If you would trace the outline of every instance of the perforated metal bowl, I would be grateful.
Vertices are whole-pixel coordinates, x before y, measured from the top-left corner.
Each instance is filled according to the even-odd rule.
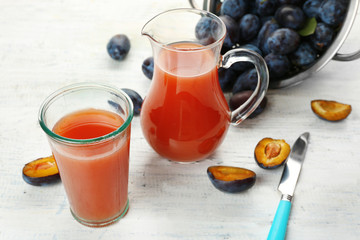
[[[269,87],[274,89],[277,88],[283,88],[293,86],[299,84],[308,78],[313,74],[321,70],[330,60],[345,61],[351,61],[360,58],[360,49],[355,52],[347,54],[343,54],[339,53],[339,50],[345,41],[348,36],[350,32],[356,17],[359,4],[359,0],[350,0],[346,17],[340,31],[338,32],[336,37],[331,45],[322,55],[317,61],[316,63],[307,69],[291,77],[277,81],[271,81]],[[203,0],[203,5],[202,9],[218,14],[222,1],[223,0]],[[189,0],[190,5],[195,8],[199,8],[197,4],[193,0]]]

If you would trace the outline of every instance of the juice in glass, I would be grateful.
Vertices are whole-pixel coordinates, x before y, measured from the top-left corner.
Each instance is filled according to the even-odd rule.
[[[39,116],[39,124],[47,135],[51,149],[56,161],[59,171],[70,205],[71,213],[77,221],[87,226],[94,227],[106,226],[117,221],[125,215],[129,207],[128,194],[129,158],[131,123],[133,116],[133,105],[129,96],[115,87],[96,83],[77,83],[58,90],[48,96],[40,107]]]
[[[127,211],[128,203],[127,194],[128,190],[129,155],[130,137],[130,132],[121,137],[116,138],[112,138],[99,144],[85,144],[81,146],[64,145],[55,146],[52,148],[70,204],[74,217],[81,221],[92,222],[106,222],[117,217]],[[63,137],[73,139],[90,139],[104,136],[118,129],[125,122],[119,115],[105,110],[91,109],[86,109],[71,113],[60,119],[53,128],[54,133]]]
[[[225,98],[221,90],[218,80],[217,59],[211,49],[206,49],[198,50],[203,46],[198,44],[189,42],[183,42],[170,45],[168,48],[162,48],[155,58],[154,74],[151,87],[142,107],[141,114],[141,125],[145,137],[154,150],[164,157],[171,160],[183,162],[191,162],[203,159],[211,154],[222,141],[228,128],[230,120],[230,112]]]

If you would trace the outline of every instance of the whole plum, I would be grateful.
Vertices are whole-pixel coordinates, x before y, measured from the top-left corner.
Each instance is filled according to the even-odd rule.
[[[250,1],[248,1],[248,9],[247,13],[253,14],[257,14],[256,1],[252,0]]]
[[[222,48],[223,53],[229,50],[238,42],[239,42],[239,30],[237,22],[234,19],[227,15],[223,15],[219,17],[224,23],[226,27],[227,32],[224,41],[223,46],[223,50]]]
[[[306,20],[305,15],[302,9],[299,7],[295,5],[281,5],[277,10],[275,14],[275,18],[279,25],[286,28],[290,28],[296,30],[297,30],[301,29],[304,25]]]
[[[288,73],[291,68],[291,64],[287,56],[285,55],[280,55],[272,53],[268,54],[270,55],[265,56],[265,58],[264,59],[268,67],[270,78],[272,80],[276,80],[284,76]]]
[[[247,48],[258,53],[266,59],[270,74],[270,79],[275,80],[291,77],[310,67],[320,58],[333,42],[342,25],[348,9],[350,0],[222,0],[220,16],[226,26],[227,34],[224,40],[221,51],[222,54],[234,48]],[[222,89],[227,89],[231,88],[234,92],[242,90],[244,81],[237,81],[243,78],[256,78],[254,72],[249,71],[253,68],[253,64],[246,62],[236,62],[227,70],[219,70],[219,79]],[[215,36],[211,32],[215,32],[212,27],[208,27],[211,36]],[[246,84],[251,85],[249,80]]]
[[[259,32],[257,38],[257,46],[259,47],[263,54],[263,56],[268,55],[266,54],[270,53],[267,43],[267,40],[270,35],[279,28],[279,26],[275,20],[276,19],[271,18],[271,19],[264,23]]]
[[[324,51],[331,43],[333,38],[334,32],[330,27],[323,23],[318,23],[315,29],[315,30],[314,34],[310,36],[310,40],[314,48],[320,51]]]
[[[126,57],[130,50],[130,46],[131,47],[129,38],[124,34],[117,34],[111,38],[107,45],[107,51],[110,57],[114,59],[115,60],[122,60]]]
[[[303,4],[304,2],[304,0],[278,0],[279,5],[289,4],[294,5],[299,5],[299,6]]]
[[[333,26],[338,26],[344,19],[346,15],[347,9],[347,5],[348,1],[346,0],[324,0],[321,4],[321,5],[319,9],[319,16],[322,21],[326,24]]]
[[[153,57],[149,57],[145,59],[142,64],[142,70],[144,74],[147,78],[151,80],[153,76],[154,70],[154,61]]]
[[[320,6],[323,0],[307,0],[303,5],[303,7],[302,8],[305,14],[308,18],[317,17],[318,15]]]
[[[231,67],[231,69],[234,69],[235,71],[242,72],[254,66],[253,65],[253,64],[249,62],[236,62],[238,63],[234,63]],[[252,44],[247,44],[236,47],[237,48],[242,48],[247,49],[253,51],[257,53],[261,56],[262,56],[262,53],[260,49],[256,46]]]
[[[126,88],[122,88],[121,90],[122,90],[129,96],[132,101],[134,109],[134,116],[136,116],[140,114],[141,106],[142,106],[143,100],[140,94],[134,90]]]
[[[247,1],[245,0],[224,0],[224,1],[221,6],[220,14],[223,15],[227,15],[231,17],[236,20],[238,20],[246,13],[247,9]]]
[[[293,30],[288,28],[280,28],[275,31],[271,34],[267,40],[268,49],[273,53],[278,54],[287,54],[295,50],[299,45],[301,40],[299,34]]]
[[[255,68],[251,68],[253,69],[248,70],[243,73],[239,75],[235,83],[234,84],[232,91],[233,94],[246,90],[255,90],[256,87],[258,82],[258,77]]]
[[[260,16],[264,16],[273,15],[276,10],[278,5],[277,0],[256,0],[256,6],[257,12]]]
[[[240,37],[242,40],[247,42],[251,40],[256,37],[261,26],[261,24],[260,20],[258,16],[253,14],[245,14],[240,20],[239,25]]]
[[[229,101],[229,107],[232,112],[243,104],[249,99],[253,92],[254,91],[248,90],[246,91],[242,91],[232,95]],[[250,118],[254,118],[261,113],[262,113],[265,108],[267,104],[267,100],[266,96],[265,96],[259,105],[249,117]]]
[[[239,74],[238,71],[234,70],[232,67],[227,69],[225,68],[219,68],[218,71],[219,83],[222,90],[224,92],[228,91],[232,89],[233,85],[237,78]]]
[[[213,19],[209,17],[205,16],[201,18],[200,19],[195,28],[195,35],[198,40],[204,45],[210,44],[211,43],[215,41],[216,37],[217,24],[214,19]]]
[[[298,48],[297,50],[290,54],[290,59],[293,65],[295,65],[299,67],[305,67],[315,62],[317,55],[317,51],[313,48],[311,47],[309,43],[306,42],[302,42]]]

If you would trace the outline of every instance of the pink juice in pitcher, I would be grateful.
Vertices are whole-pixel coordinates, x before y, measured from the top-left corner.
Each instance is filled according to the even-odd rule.
[[[218,146],[222,141],[227,131],[230,120],[230,112],[225,98],[220,87],[218,80],[217,59],[211,50],[195,43],[188,42],[172,44],[162,49],[155,60],[153,81],[148,94],[142,106],[141,113],[141,124],[144,135],[150,145],[162,156],[171,160],[183,162],[191,162],[203,159],[210,155]]]

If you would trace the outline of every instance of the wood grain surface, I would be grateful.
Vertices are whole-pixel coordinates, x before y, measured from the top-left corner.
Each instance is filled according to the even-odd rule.
[[[141,67],[143,60],[152,54],[148,40],[140,34],[142,26],[154,15],[170,8],[189,7],[187,0],[116,0],[13,0],[0,0],[0,233],[0,240],[32,239],[36,240],[85,239],[137,239],[156,240],[181,239],[208,240],[233,239],[242,240],[265,239],[270,228],[280,197],[277,187],[283,169],[267,170],[259,168],[254,160],[253,153],[257,142],[264,137],[284,139],[291,145],[300,134],[306,131],[311,133],[310,143],[295,195],[288,226],[287,239],[295,240],[324,239],[359,239],[360,227],[360,60],[349,62],[330,61],[323,69],[296,87],[268,91],[268,105],[263,113],[256,118],[247,120],[237,127],[231,127],[223,143],[213,156],[199,163],[188,165],[172,163],[158,156],[149,146],[142,135],[138,116],[133,119],[132,128],[129,191],[130,209],[125,218],[108,227],[96,229],[83,226],[75,221],[70,213],[68,203],[61,183],[43,187],[35,187],[27,184],[22,180],[21,171],[25,163],[51,153],[46,138],[37,121],[39,107],[47,95],[61,87],[74,83],[87,81],[106,83],[122,88],[132,88],[145,97],[151,82],[142,74]],[[257,180],[253,188],[239,194],[227,194],[214,189],[206,174],[207,166],[222,164],[247,168],[256,172]],[[352,104],[352,112],[346,120],[334,123],[321,120],[311,110],[309,102],[314,99],[327,99]],[[125,61],[117,62],[111,59],[106,52],[106,45],[111,36],[122,32],[130,37],[131,49]],[[360,13],[342,51],[349,52],[360,48]]]

